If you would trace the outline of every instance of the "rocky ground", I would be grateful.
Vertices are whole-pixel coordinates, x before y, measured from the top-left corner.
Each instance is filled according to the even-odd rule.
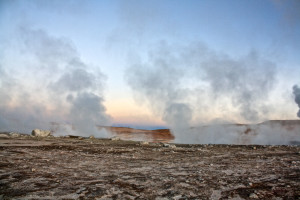
[[[300,199],[300,146],[261,146],[213,145],[177,145],[164,143],[133,142],[129,141],[102,139],[70,137],[49,137],[43,138],[27,136],[9,136],[2,134],[0,138],[0,199]]]

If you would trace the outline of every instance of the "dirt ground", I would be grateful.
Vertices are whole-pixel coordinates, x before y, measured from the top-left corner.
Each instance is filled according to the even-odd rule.
[[[158,199],[271,199],[300,199],[300,146],[265,146],[211,145],[177,145],[165,143],[155,143],[124,141],[120,140],[57,137],[41,138],[28,136],[6,137],[0,137],[0,199]]]

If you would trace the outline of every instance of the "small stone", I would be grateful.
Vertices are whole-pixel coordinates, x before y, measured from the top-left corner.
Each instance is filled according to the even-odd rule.
[[[110,138],[110,139],[114,141],[117,140],[122,140],[118,137],[117,136]]]
[[[221,191],[219,190],[213,190],[211,195],[210,199],[220,199],[221,197]]]
[[[174,148],[176,148],[176,145],[165,143],[163,143],[163,147]]]
[[[168,198],[164,197],[156,197],[155,200],[168,200]]]
[[[257,199],[259,198],[255,193],[251,193],[249,196],[250,198]]]
[[[88,138],[90,139],[94,139],[96,138],[92,135]]]
[[[144,145],[149,145],[149,142],[145,141],[142,141],[141,144]]]
[[[103,196],[99,198],[95,198],[95,200],[110,200],[114,199],[110,197],[112,196],[106,195]]]
[[[15,132],[11,132],[8,134],[12,137],[19,137],[20,135],[20,134]]]
[[[182,195],[178,195],[173,197],[174,200],[178,200],[182,198]]]

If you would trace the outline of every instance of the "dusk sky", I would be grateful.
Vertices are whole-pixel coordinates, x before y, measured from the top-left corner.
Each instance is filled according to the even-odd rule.
[[[298,107],[294,100],[293,86],[300,83],[300,1],[296,0],[147,0],[102,0],[96,1],[76,0],[72,1],[50,0],[0,0],[0,124],[1,128],[23,125],[22,130],[26,130],[48,122],[84,123],[88,120],[100,125],[123,124],[150,126],[169,126],[178,122],[177,115],[180,115],[180,120],[187,120],[189,125],[202,124],[220,121],[243,123],[255,123],[270,119],[297,119]]]

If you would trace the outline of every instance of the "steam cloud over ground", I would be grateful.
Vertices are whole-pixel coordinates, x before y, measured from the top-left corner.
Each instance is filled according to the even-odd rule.
[[[266,119],[271,108],[268,105],[269,92],[274,88],[276,73],[276,65],[272,62],[263,58],[258,53],[254,51],[244,56],[237,58],[233,58],[223,53],[216,52],[202,44],[182,46],[170,45],[163,42],[148,55],[147,60],[138,61],[130,66],[127,72],[126,77],[128,83],[132,89],[138,101],[145,102],[152,109],[155,114],[166,122],[174,134],[176,142],[191,143],[236,143],[277,144],[288,143],[289,138],[292,140],[299,139],[298,128],[289,133],[284,128],[264,125],[259,127],[235,126],[225,126],[219,124],[233,123],[238,119],[247,123],[255,123],[260,122]],[[208,117],[210,112],[212,116],[220,116],[211,126],[203,128],[204,123],[212,123],[213,118],[201,118],[201,115]],[[282,141],[284,137],[288,138],[287,141]]]
[[[24,63],[16,63],[15,66],[6,66],[4,61],[0,66],[1,75],[0,84],[0,125],[1,131],[14,131],[29,132],[35,128],[53,129],[59,134],[92,135],[106,137],[105,131],[98,132],[96,125],[110,125],[112,119],[106,114],[106,110],[103,104],[103,84],[105,77],[100,71],[92,71],[87,64],[82,61],[77,51],[70,41],[65,38],[59,38],[53,37],[44,31],[22,27],[17,30],[18,43],[22,45],[22,49],[13,49],[13,55],[22,58]]]

